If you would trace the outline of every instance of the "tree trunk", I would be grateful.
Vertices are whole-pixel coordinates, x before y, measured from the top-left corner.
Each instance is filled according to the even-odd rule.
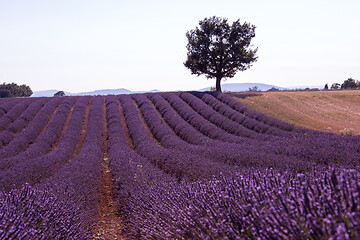
[[[221,92],[222,92],[220,83],[221,79],[221,77],[216,77],[216,91]]]

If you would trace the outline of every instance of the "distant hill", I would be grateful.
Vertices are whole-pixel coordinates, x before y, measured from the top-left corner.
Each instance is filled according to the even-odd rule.
[[[297,86],[284,88],[279,86],[260,83],[226,83],[221,85],[223,91],[232,92],[238,92],[247,91],[257,85],[259,91],[266,91],[272,88],[276,88],[280,90],[291,90],[298,89],[313,88],[317,88],[321,89],[321,86]],[[149,91],[133,91],[123,88],[118,89],[105,89],[86,92],[75,93],[65,92],[66,96],[73,96],[96,95],[109,95],[130,94],[135,93],[156,92],[160,91],[156,89]],[[34,91],[32,97],[51,97],[60,90],[46,90],[44,91]],[[211,87],[199,89],[196,91],[209,91]]]
[[[89,92],[84,92],[72,94],[73,95],[114,95],[125,94],[129,94],[133,92],[129,90],[124,88],[119,88],[121,89],[109,89],[97,90]]]
[[[59,91],[60,90],[46,90],[42,91],[34,91],[32,95],[30,96],[33,97],[50,97],[54,96],[55,93]],[[68,92],[63,92],[67,95],[72,95],[72,94]]]
[[[289,90],[304,89],[308,88],[312,89],[319,88],[317,89],[322,89],[325,87],[320,85],[312,86],[308,86],[304,85],[300,86],[281,87],[274,85],[265,84],[261,83],[226,83],[221,85],[222,89],[222,91],[233,92],[240,92],[247,91],[255,86],[257,86],[259,91],[266,91],[274,87],[280,90]],[[209,91],[211,87],[207,87],[207,88],[200,89],[199,91]]]
[[[247,91],[255,86],[257,86],[259,91],[266,91],[274,87],[280,90],[285,90],[286,88],[281,87],[273,85],[266,84],[260,83],[226,83],[228,84],[223,84],[221,85],[222,91],[235,92]],[[205,88],[198,90],[201,91],[209,91],[210,89],[210,87],[206,88]]]
[[[68,96],[75,96],[94,95],[112,95],[127,94],[136,93],[155,92],[159,92],[159,90],[153,89],[155,90],[147,91],[131,91],[127,89],[123,88],[119,88],[121,89],[109,89],[97,90],[89,92],[85,92],[75,93],[66,92],[64,93]],[[43,91],[34,91],[31,97],[50,97],[54,96],[55,93],[59,91],[60,90],[47,90]]]
[[[307,86],[301,85],[303,86],[295,86],[287,87],[286,89],[294,90],[299,89],[305,89],[307,88],[312,89],[316,89],[316,88],[321,90],[323,89],[325,85],[321,85]]]

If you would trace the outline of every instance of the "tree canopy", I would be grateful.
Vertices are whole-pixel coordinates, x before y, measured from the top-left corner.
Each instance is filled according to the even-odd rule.
[[[15,83],[2,83],[4,84],[0,84],[0,98],[11,97],[28,97],[32,95],[33,93],[30,87],[24,84],[19,86]]]
[[[190,69],[192,74],[200,75],[204,74],[206,78],[216,78],[216,91],[221,91],[220,81],[224,78],[233,78],[237,71],[243,71],[251,67],[251,63],[255,62],[258,57],[256,56],[257,48],[251,50],[251,41],[254,36],[255,38],[255,26],[245,22],[246,23],[241,24],[239,19],[231,24],[228,23],[228,19],[214,16],[213,17],[205,19],[199,22],[199,26],[192,30],[187,32],[186,35],[188,42],[186,47],[188,51],[187,55],[187,59],[184,64],[188,68]]]
[[[341,86],[339,83],[333,83],[331,87],[331,90],[339,90]]]
[[[359,87],[358,80],[357,82],[352,78],[348,78],[348,79],[344,81],[345,82],[341,85],[341,89],[355,89]]]
[[[59,91],[54,94],[55,97],[64,96],[66,95],[63,91]]]
[[[338,83],[333,83],[330,89],[333,90],[337,90],[356,89],[360,89],[360,81],[352,78],[347,78],[349,79],[345,80],[344,81],[342,84]]]

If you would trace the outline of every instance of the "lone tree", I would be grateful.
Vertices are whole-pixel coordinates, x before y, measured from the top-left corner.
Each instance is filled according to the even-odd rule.
[[[186,47],[188,51],[187,55],[187,59],[184,64],[188,68],[190,69],[192,74],[197,74],[197,76],[204,74],[206,78],[216,78],[216,91],[222,92],[220,83],[223,78],[233,78],[237,71],[243,71],[251,67],[251,63],[255,62],[257,58],[256,54],[257,48],[251,50],[250,46],[252,38],[255,37],[255,26],[247,23],[240,24],[240,19],[234,22],[230,25],[227,19],[214,16],[213,17],[205,19],[199,22],[199,27],[187,32],[186,35],[188,42]]]

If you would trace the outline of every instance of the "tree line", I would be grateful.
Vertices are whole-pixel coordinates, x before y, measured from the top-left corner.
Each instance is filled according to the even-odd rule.
[[[24,84],[23,85],[19,85],[15,83],[7,83],[3,82],[5,83],[0,84],[0,98],[15,97],[28,97],[32,95],[33,93],[33,92],[30,87]]]
[[[338,90],[343,89],[341,90],[352,89],[360,89],[360,81],[352,78],[349,78],[342,83],[343,84],[337,83],[333,83],[330,88],[332,90]],[[327,83],[324,88],[326,90],[330,89],[329,88]]]

